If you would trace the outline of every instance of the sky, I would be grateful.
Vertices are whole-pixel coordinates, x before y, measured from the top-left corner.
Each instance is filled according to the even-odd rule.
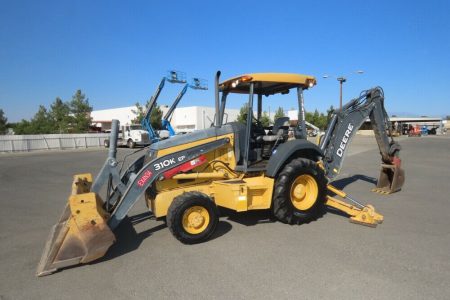
[[[332,105],[339,106],[339,84],[336,78],[343,75],[348,79],[343,88],[344,102],[358,96],[361,91],[376,86],[381,86],[385,93],[385,104],[389,114],[416,116],[450,116],[450,2],[434,0],[422,1],[370,1],[281,1],[118,1],[108,0],[46,1],[0,0],[0,107],[10,122],[33,118],[40,105],[49,106],[58,97],[69,101],[77,89],[81,89],[95,110],[128,106],[145,102],[150,98],[162,77],[171,69],[186,71],[187,78],[198,77],[209,80],[209,91],[189,90],[179,106],[203,105],[214,106],[214,74],[219,69],[224,79],[247,73],[266,72],[283,72],[315,75],[319,84],[305,93],[306,111],[318,110],[323,113]],[[281,101],[268,97],[264,104],[264,110],[275,110],[279,105],[286,110],[296,106],[295,92],[290,99]],[[160,97],[159,104],[170,104],[182,86],[167,84]],[[239,108],[246,98],[233,98],[228,104],[230,108]],[[356,70],[363,70],[364,74],[355,74]]]

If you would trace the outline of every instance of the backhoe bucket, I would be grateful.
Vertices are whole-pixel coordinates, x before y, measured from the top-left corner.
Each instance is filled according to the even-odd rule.
[[[97,194],[89,192],[92,184],[92,178],[91,174],[74,175],[74,180],[72,186],[72,193],[60,219],[58,223],[52,227],[36,272],[36,276],[42,276],[50,274],[61,268],[82,263],[87,263],[104,256],[109,247],[115,242],[115,237],[111,230],[106,223],[109,217],[102,207],[103,202]]]
[[[386,164],[382,164],[379,178],[377,183],[377,187],[371,190],[374,192],[382,194],[389,194],[394,193],[402,189],[405,179],[405,175],[404,171],[400,166],[400,164],[392,164],[394,165]]]

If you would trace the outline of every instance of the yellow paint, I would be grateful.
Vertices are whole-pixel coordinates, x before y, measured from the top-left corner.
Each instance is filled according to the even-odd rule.
[[[343,201],[327,195],[327,200],[326,205],[332,207],[345,213],[350,216],[349,222],[355,223],[372,227],[375,227],[383,222],[384,217],[376,211],[372,205],[366,205],[361,208],[357,207]],[[346,197],[346,193],[328,184],[327,188],[334,193],[339,196],[344,198]]]
[[[194,206],[189,208],[183,213],[182,220],[182,224],[185,231],[191,234],[198,234],[203,232],[208,226],[210,221],[210,217],[209,213],[207,209],[201,206]]]
[[[226,181],[217,181],[213,182],[213,190],[215,203],[219,206],[225,207],[239,212],[243,211],[259,209],[266,209],[271,207],[274,179],[263,176],[257,176],[255,177],[239,179],[234,179]]]
[[[250,74],[246,74],[234,77],[226,80],[220,84],[220,88],[230,88],[233,82],[240,79],[252,78],[249,80],[241,80],[247,82],[266,82],[281,83],[285,84],[286,83],[295,85],[300,86],[308,87],[310,81],[314,85],[316,84],[316,80],[314,76],[298,74],[286,73],[254,73]]]
[[[303,211],[307,210],[313,206],[316,201],[318,197],[318,186],[316,180],[311,176],[306,174],[302,174],[296,178],[291,186],[290,193],[290,198],[292,203],[296,209]]]
[[[147,205],[153,213],[157,218],[166,216],[169,207],[175,197],[184,193],[185,192],[196,191],[201,192],[207,195],[212,195],[212,190],[209,182],[201,184],[194,184],[190,186],[182,185],[175,186],[171,189],[169,189],[159,192],[154,199],[147,199]]]
[[[271,207],[274,179],[262,176],[247,178],[239,178],[224,180],[205,180],[199,184],[194,183],[201,181],[196,181],[181,185],[181,184],[163,190],[157,193],[155,199],[147,199],[147,205],[152,211],[156,217],[163,217],[167,215],[168,208],[175,197],[185,192],[194,191],[199,191],[209,196],[215,201],[216,205],[232,209],[239,212],[243,211],[259,209],[267,209]],[[164,180],[159,183],[164,183]]]

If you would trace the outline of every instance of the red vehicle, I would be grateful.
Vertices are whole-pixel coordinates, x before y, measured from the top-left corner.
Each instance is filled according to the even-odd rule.
[[[421,137],[421,131],[420,127],[416,125],[417,126],[414,126],[410,125],[409,127],[408,136],[411,137]]]

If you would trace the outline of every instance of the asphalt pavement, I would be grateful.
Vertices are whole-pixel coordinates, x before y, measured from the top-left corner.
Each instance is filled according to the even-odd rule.
[[[163,222],[150,219],[143,201],[139,202],[116,232],[118,240],[105,257],[93,263],[67,269],[46,277],[36,278],[35,271],[51,226],[55,224],[67,201],[73,174],[89,172],[97,173],[108,153],[105,149],[14,154],[0,154],[0,299],[331,299],[450,299],[450,199],[449,194],[450,136],[430,136],[418,138],[400,138],[403,149],[401,155],[406,173],[406,182],[401,192],[387,196],[369,192],[378,176],[380,158],[374,137],[357,137],[352,144],[341,174],[335,184],[359,201],[373,204],[386,220],[375,229],[349,223],[346,217],[329,212],[317,221],[299,226],[291,226],[273,221],[267,211],[243,213],[227,213],[220,220],[217,232],[209,242],[188,246],[176,241]],[[130,153],[129,149],[119,149],[119,156]]]

